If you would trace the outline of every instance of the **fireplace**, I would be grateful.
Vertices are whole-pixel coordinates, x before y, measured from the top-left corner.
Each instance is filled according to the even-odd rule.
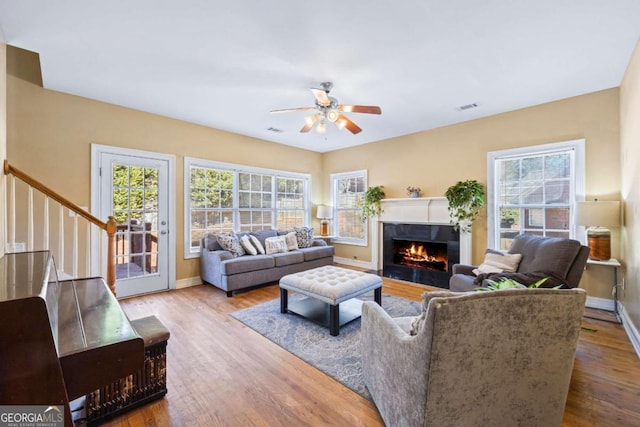
[[[460,262],[460,242],[459,233],[448,225],[410,224],[384,223],[382,227],[382,245],[383,249],[382,276],[446,288],[448,287],[452,266]]]

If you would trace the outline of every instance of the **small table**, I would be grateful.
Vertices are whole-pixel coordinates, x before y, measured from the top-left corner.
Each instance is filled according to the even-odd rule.
[[[381,306],[381,297],[382,279],[377,275],[331,266],[324,266],[285,276],[280,279],[281,314],[290,312],[304,317],[329,328],[331,336],[338,336],[340,327],[360,317],[361,313],[362,301],[354,298],[374,289],[374,300]],[[293,291],[308,296],[300,301],[288,301],[288,291]]]
[[[608,260],[597,260],[587,259],[587,265],[598,265],[613,268],[613,291],[612,291],[614,303],[614,313],[616,317],[617,323],[622,323],[618,307],[618,268],[622,267],[621,263],[615,258],[612,258]]]

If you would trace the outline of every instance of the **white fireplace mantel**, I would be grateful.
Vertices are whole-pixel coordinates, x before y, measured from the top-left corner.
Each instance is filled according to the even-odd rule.
[[[382,228],[384,223],[395,223],[439,225],[450,225],[450,216],[448,210],[448,200],[444,197],[424,197],[422,198],[406,198],[384,199],[381,202],[382,212],[376,217],[377,221],[373,224],[372,235],[372,263],[376,270],[382,269]],[[464,233],[460,232],[460,263],[465,264],[471,264],[471,233]]]

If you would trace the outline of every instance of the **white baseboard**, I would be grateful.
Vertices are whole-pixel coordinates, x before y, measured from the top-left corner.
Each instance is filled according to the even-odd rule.
[[[614,301],[611,299],[587,296],[586,307],[610,311],[614,311]]]
[[[635,350],[638,357],[640,358],[640,333],[631,320],[623,305],[618,303],[620,317],[624,328]]]
[[[200,285],[203,283],[201,278],[198,276],[182,279],[177,280],[175,289],[180,289],[193,286]]]
[[[365,269],[373,270],[374,268],[373,263],[369,261],[364,261],[356,260],[348,258],[336,257],[334,255],[334,263],[335,263],[357,267]]]

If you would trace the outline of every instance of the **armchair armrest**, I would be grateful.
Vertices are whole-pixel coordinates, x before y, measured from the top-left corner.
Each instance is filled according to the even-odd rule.
[[[415,336],[408,335],[380,306],[368,300],[362,306],[361,335],[362,367],[364,379],[374,401],[382,413],[390,414],[394,425],[420,425],[419,419],[424,419],[424,404],[427,390],[429,362],[429,347],[431,339],[430,327]],[[401,414],[398,410],[399,406],[417,408],[412,414]],[[409,395],[406,390],[412,390]]]
[[[477,266],[468,265],[460,264],[454,264],[452,268],[452,273],[455,274],[462,274],[470,276],[474,276],[474,274],[472,270],[477,268]]]

